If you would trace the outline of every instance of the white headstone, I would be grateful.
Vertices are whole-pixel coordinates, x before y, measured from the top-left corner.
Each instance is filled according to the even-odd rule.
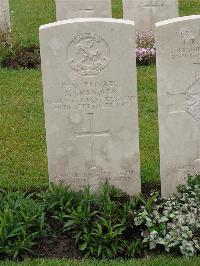
[[[112,18],[112,7],[111,0],[56,0],[56,11],[57,21],[75,18],[88,18],[92,17],[107,18]]]
[[[130,195],[140,192],[139,134],[138,129],[138,115],[135,50],[135,28],[133,22],[124,20],[91,18],[89,19],[72,19],[41,26],[40,33],[41,52],[45,108],[47,144],[50,181],[55,182],[61,181],[75,190],[80,190],[89,183],[93,191],[98,191],[100,183],[107,181]]]
[[[10,30],[10,23],[9,6],[9,0],[0,0],[0,32],[8,33]]]
[[[159,120],[160,140],[160,154],[161,174],[162,196],[168,196],[176,191],[176,186],[186,182],[188,175],[195,175],[200,174],[200,25],[200,16],[193,16],[189,17],[185,17],[164,21],[156,24],[157,69],[158,93]]]
[[[156,22],[172,18],[178,17],[179,12],[178,11],[178,0],[123,0],[123,14],[124,12],[123,18],[126,19],[134,20],[137,32],[141,33],[145,31],[153,31],[154,33],[155,28],[155,24]]]

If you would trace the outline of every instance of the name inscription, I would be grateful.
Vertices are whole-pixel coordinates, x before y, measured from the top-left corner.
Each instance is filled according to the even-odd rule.
[[[61,85],[62,93],[62,97],[54,98],[55,99],[47,98],[45,100],[46,104],[54,106],[55,111],[83,109],[98,109],[123,107],[127,107],[133,104],[133,99],[134,101],[135,96],[131,95],[122,95],[122,88],[117,80],[106,80],[102,81],[91,81],[69,82],[63,82]]]

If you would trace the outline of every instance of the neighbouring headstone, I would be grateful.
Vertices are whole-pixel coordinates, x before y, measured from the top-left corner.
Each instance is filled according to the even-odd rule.
[[[138,115],[135,46],[135,28],[133,22],[124,20],[92,18],[88,19],[72,19],[41,26],[40,33],[42,67],[44,94],[49,175],[51,182],[62,182],[66,185],[70,185],[75,190],[81,190],[85,186],[89,184],[94,192],[99,191],[99,185],[107,180],[111,184],[131,195],[140,192],[140,169]]]
[[[155,28],[155,24],[156,22],[172,18],[178,17],[179,14],[178,9],[178,0],[123,0],[123,18],[125,19],[134,20],[137,32],[141,33],[145,31],[153,31],[154,33]]]
[[[160,22],[156,24],[157,69],[158,93],[159,120],[160,142],[160,154],[161,174],[162,196],[168,196],[175,192],[177,185],[185,183],[189,175],[196,175],[200,174],[200,25],[200,16],[193,16],[189,17],[184,17]]]
[[[7,33],[10,31],[10,23],[9,6],[9,0],[0,0],[0,32]]]
[[[75,18],[88,18],[92,17],[107,18],[112,18],[112,5],[111,0],[56,0],[56,13],[57,21]]]

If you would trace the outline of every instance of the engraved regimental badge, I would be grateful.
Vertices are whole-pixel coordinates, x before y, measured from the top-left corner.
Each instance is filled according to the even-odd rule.
[[[76,73],[82,76],[93,76],[98,74],[109,65],[109,58],[110,50],[108,45],[104,39],[94,33],[85,33],[83,34],[77,34],[72,40],[68,46],[67,51],[67,59],[70,66]]]
[[[186,93],[186,111],[191,115],[198,121],[200,121],[200,80],[197,80],[196,82],[189,87]]]

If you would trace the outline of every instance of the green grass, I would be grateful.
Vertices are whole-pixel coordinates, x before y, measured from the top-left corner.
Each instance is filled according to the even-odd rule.
[[[0,145],[0,186],[4,187],[13,184],[18,187],[22,188],[33,187],[42,187],[47,186],[47,163],[45,145],[45,137],[43,112],[42,89],[40,71],[34,71],[26,70],[14,71],[0,70],[0,89],[1,93],[0,118],[0,124],[1,132],[0,136],[1,140]]]
[[[102,261],[88,260],[84,261],[70,260],[64,260],[66,259],[58,260],[37,260],[21,262],[8,262],[0,263],[0,265],[11,266],[19,266],[17,265],[24,266],[199,266],[200,264],[200,257],[188,258],[182,258],[162,257],[156,257],[158,258],[153,258],[140,260],[116,261]]]
[[[112,12],[113,18],[117,18],[119,19],[123,17],[123,13],[122,0],[112,0]]]
[[[52,22],[56,20],[55,15],[56,17],[55,10],[55,0],[9,0],[10,4],[10,10],[12,33],[13,41],[16,43],[21,43],[25,46],[28,45],[39,44],[39,38],[38,34],[40,25],[45,24]]]
[[[200,1],[198,0],[179,0],[179,8],[180,16],[184,16],[195,15],[200,14]]]
[[[150,67],[138,67],[138,86],[139,106],[140,138],[141,172],[141,177],[143,182],[159,182],[159,167],[160,169],[159,160],[159,154],[158,131],[157,103],[156,78],[156,69],[154,65]]]
[[[3,187],[14,185],[19,188],[42,188],[48,186],[48,180],[47,163],[43,108],[41,74],[40,70],[0,70],[0,82],[1,99],[2,103],[0,107],[1,119],[0,118],[1,135],[0,150],[1,148],[0,169],[0,186]],[[154,182],[159,181],[159,165],[158,142],[157,110],[156,99],[156,90],[155,67],[138,67],[138,78],[140,130],[141,154],[141,168],[142,180]]]

